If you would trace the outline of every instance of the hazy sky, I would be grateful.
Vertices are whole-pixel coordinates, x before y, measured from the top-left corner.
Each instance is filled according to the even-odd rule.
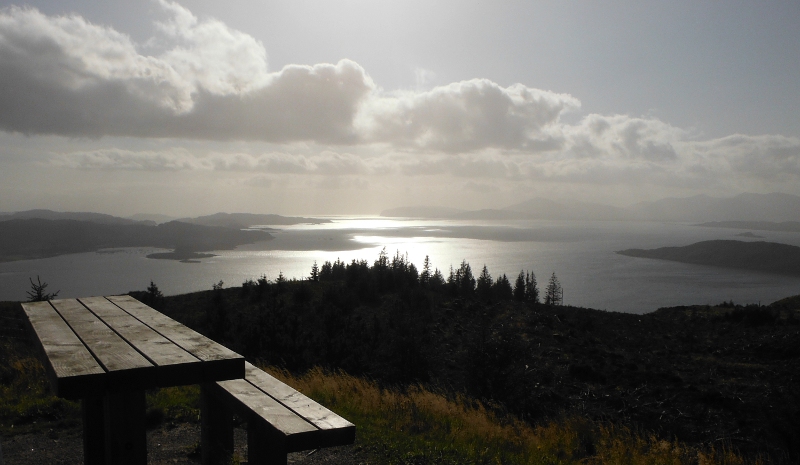
[[[661,2],[623,1],[285,1],[140,0],[106,1],[58,0],[0,4],[0,212],[39,208],[106,212],[123,216],[139,212],[190,215],[227,211],[293,214],[374,214],[385,208],[420,204],[475,208],[500,207],[538,196],[626,205],[642,200],[704,193],[723,197],[742,192],[800,192],[800,2],[679,1]]]

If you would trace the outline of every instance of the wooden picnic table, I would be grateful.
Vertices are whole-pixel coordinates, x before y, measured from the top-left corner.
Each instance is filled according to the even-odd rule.
[[[209,339],[129,296],[110,296],[22,303],[30,327],[39,345],[53,393],[58,396],[82,401],[84,464],[147,464],[145,417],[145,390],[160,387],[208,383],[245,377],[245,362],[242,356]]]

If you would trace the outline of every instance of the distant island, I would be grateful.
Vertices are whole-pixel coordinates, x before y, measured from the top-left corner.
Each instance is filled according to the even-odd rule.
[[[748,231],[749,232],[745,232],[737,234],[734,236],[740,237],[751,238],[755,239],[756,238],[762,239],[765,236],[761,236]]]
[[[102,249],[126,247],[152,247],[176,250],[167,254],[156,254],[152,258],[166,258],[180,260],[203,258],[196,253],[217,250],[232,249],[240,245],[273,239],[269,232],[258,230],[247,230],[191,224],[174,221],[157,225],[144,223],[122,224],[100,223],[67,219],[51,219],[31,218],[0,221],[0,262],[44,258],[73,253],[95,252]]]
[[[731,240],[709,240],[681,247],[665,247],[654,249],[632,249],[617,251],[618,254],[634,257],[658,259],[694,264],[761,271],[781,274],[800,275],[800,247],[785,244],[761,241],[750,242]]]
[[[147,258],[178,260],[182,262],[195,263],[200,259],[215,256],[204,252],[233,249],[239,246],[273,239],[269,225],[317,224],[331,222],[326,219],[299,217],[287,217],[273,214],[223,213],[158,223],[154,220],[170,218],[162,215],[135,215],[131,218],[123,218],[105,214],[86,212],[59,212],[41,209],[0,214],[0,262],[45,258],[67,254],[99,251],[103,249],[129,247],[149,247],[174,249],[170,252],[148,254]]]
[[[217,226],[240,229],[262,226],[309,224],[317,224],[330,223],[331,221],[326,219],[299,217],[289,217],[273,214],[231,213],[215,213],[215,214],[191,218],[184,218],[177,220],[181,222],[209,226]]]
[[[207,253],[202,253],[179,250],[174,250],[176,251],[148,254],[146,257],[150,259],[160,259],[177,260],[186,263],[199,263],[199,260],[205,258],[211,258],[216,256],[215,254]]]

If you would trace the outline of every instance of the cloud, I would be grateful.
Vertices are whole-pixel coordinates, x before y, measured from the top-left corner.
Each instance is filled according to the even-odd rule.
[[[378,177],[401,176],[408,178],[429,178],[419,182],[446,182],[443,178],[463,178],[475,183],[500,182],[552,182],[600,185],[652,185],[697,189],[743,181],[765,184],[783,182],[789,184],[800,182],[800,139],[781,136],[758,136],[736,135],[705,141],[688,140],[685,132],[657,120],[645,120],[617,115],[609,117],[590,115],[578,124],[562,127],[563,150],[531,153],[507,153],[496,150],[485,150],[466,154],[418,153],[399,151],[378,156],[323,150],[313,154],[276,151],[254,154],[242,152],[215,152],[199,155],[179,147],[148,151],[134,151],[112,148],[52,154],[48,163],[56,166],[84,170],[173,171],[209,171],[270,174],[276,176]]]
[[[335,64],[289,65],[277,71],[269,71],[266,48],[259,41],[212,18],[199,19],[177,3],[158,0],[168,19],[157,24],[157,34],[143,46],[113,28],[92,24],[79,16],[47,16],[35,9],[12,7],[0,10],[0,130],[15,133],[99,138],[106,136],[154,138],[177,139],[265,141],[271,143],[305,143],[320,148],[317,154],[296,154],[286,147],[264,153],[214,153],[197,155],[179,147],[148,151],[107,148],[51,155],[50,164],[84,170],[253,172],[267,175],[362,176],[452,177],[472,180],[470,185],[505,182],[551,182],[597,184],[649,184],[701,188],[717,183],[800,182],[800,141],[797,137],[737,135],[707,140],[652,117],[589,114],[573,124],[564,123],[562,115],[580,108],[580,101],[571,95],[515,84],[505,87],[486,79],[472,79],[423,90],[433,74],[417,69],[418,89],[388,92],[378,87],[359,64],[345,59]],[[349,181],[326,181],[328,187]]]
[[[366,174],[371,172],[371,168],[361,158],[351,154],[324,151],[316,155],[292,155],[287,153],[275,152],[255,155],[244,153],[214,153],[207,155],[195,155],[182,148],[173,148],[156,151],[133,151],[114,148],[59,154],[53,154],[48,162],[55,166],[81,170],[130,171],[211,171],[258,172],[276,174],[294,174],[336,176]]]
[[[94,25],[77,16],[47,17],[35,9],[11,7],[0,12],[0,108],[0,129],[11,132],[99,137],[104,136],[166,137],[198,139],[244,139],[278,141],[309,140],[349,144],[357,139],[351,126],[360,102],[375,86],[361,67],[352,61],[310,66],[291,65],[273,73],[267,73],[266,50],[256,40],[213,19],[199,20],[177,4],[161,1],[162,6],[174,15],[169,21],[160,24],[160,30],[170,47],[158,56],[141,55],[129,37],[110,28]]]
[[[338,144],[383,144],[427,150],[453,152],[474,151],[489,147],[519,150],[553,146],[553,140],[543,129],[557,122],[561,113],[580,106],[576,98],[517,84],[507,87],[479,79],[437,87],[428,91],[382,92],[359,64],[345,59],[336,64],[290,65],[276,72],[268,72],[266,50],[261,42],[212,18],[200,20],[179,4],[159,0],[170,19],[157,23],[159,34],[147,43],[160,45],[162,53],[145,56],[128,36],[110,28],[94,25],[77,15],[49,17],[34,9],[13,7],[0,11],[0,119],[0,129],[11,132],[99,137],[106,136],[268,141],[273,142],[307,141]]]
[[[423,149],[456,152],[472,151],[489,147],[516,150],[535,149],[543,144],[549,145],[552,139],[545,129],[558,122],[562,112],[579,108],[580,102],[572,96],[531,88],[518,83],[505,88],[486,79],[475,79],[438,87],[426,92],[398,92],[391,96],[373,98],[366,103],[361,117],[357,123],[364,133],[367,140]]]

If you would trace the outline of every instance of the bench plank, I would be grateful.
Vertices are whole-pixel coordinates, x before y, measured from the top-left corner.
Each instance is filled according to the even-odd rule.
[[[48,302],[33,302],[31,303],[22,303],[22,307],[27,316],[30,329],[34,331],[38,342],[45,356],[43,361],[55,395],[67,398],[78,398],[88,394],[101,392],[103,386],[101,378],[105,371],[67,324]]]
[[[291,387],[246,361],[246,379],[270,396],[314,425],[321,430],[327,430],[354,427],[353,424]]]
[[[215,383],[226,391],[239,403],[269,423],[275,429],[285,437],[289,437],[301,434],[316,433],[318,429],[275,400],[268,396],[250,383],[243,379],[227,380]]]
[[[96,316],[75,299],[51,300],[52,305],[70,326],[75,333],[108,373],[109,390],[147,388],[154,383],[152,370],[154,366],[145,358]]]

